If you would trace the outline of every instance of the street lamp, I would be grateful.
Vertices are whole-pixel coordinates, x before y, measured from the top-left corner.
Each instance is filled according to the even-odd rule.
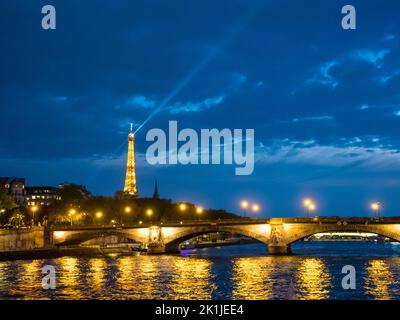
[[[371,208],[376,216],[377,217],[379,217],[380,213],[381,206],[380,202],[374,202],[372,203],[371,204]]]
[[[258,213],[260,210],[260,206],[257,204],[253,204],[252,206],[252,210],[254,213]]]
[[[35,218],[35,213],[38,209],[38,208],[37,206],[33,206],[31,207],[32,215],[32,219],[31,221],[32,227],[34,226]]]
[[[148,215],[150,222],[151,220],[151,218],[154,212],[152,209],[147,209],[146,212],[147,217]]]
[[[69,214],[68,214],[70,218],[70,223],[72,227],[73,224],[73,215],[77,214],[76,213],[76,210],[75,209],[71,209],[69,212]]]
[[[179,206],[179,210],[183,212],[184,211],[186,211],[187,207],[188,206],[184,203],[181,203]]]
[[[98,211],[97,213],[96,211],[95,217],[100,220],[101,218],[102,220],[103,214],[101,211]]]
[[[200,222],[200,216],[203,212],[204,211],[202,207],[200,206],[196,208],[196,213],[198,214],[198,218]]]
[[[129,214],[131,211],[131,207],[129,206],[127,206],[124,208],[124,212],[127,214]],[[122,226],[123,223],[123,216],[121,213],[120,222]]]
[[[241,201],[240,205],[243,210],[244,216],[246,216],[246,210],[249,206],[249,205],[248,201],[244,200],[242,201]]]
[[[303,204],[307,211],[307,216],[309,217],[311,212],[315,210],[316,210],[316,206],[314,202],[310,199],[308,198],[303,200]]]

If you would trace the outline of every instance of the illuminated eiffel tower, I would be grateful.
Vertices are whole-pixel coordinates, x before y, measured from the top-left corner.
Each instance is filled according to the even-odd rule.
[[[127,195],[133,196],[137,197],[138,195],[136,182],[135,163],[134,140],[133,125],[131,124],[130,132],[128,136],[128,150],[127,161],[126,176],[125,180],[124,193]]]

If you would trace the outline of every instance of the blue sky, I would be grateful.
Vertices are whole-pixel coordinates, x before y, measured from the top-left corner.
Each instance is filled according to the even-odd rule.
[[[341,9],[348,1],[136,1],[20,1],[3,0],[0,4],[0,33],[2,41],[0,65],[0,176],[25,176],[29,185],[55,185],[65,180],[86,185],[95,194],[112,194],[123,187],[127,131],[131,122],[138,126],[151,116],[136,136],[138,186],[141,196],[151,195],[155,177],[162,197],[192,201],[208,207],[237,211],[240,198],[261,203],[263,216],[304,216],[300,200],[306,196],[314,198],[320,215],[338,215],[357,216],[369,214],[368,203],[374,200],[382,201],[385,215],[400,215],[400,36],[400,1],[350,1],[357,9],[357,30],[346,31],[341,28]],[[251,176],[234,176],[234,166],[150,166],[143,157],[150,143],[145,141],[145,133],[152,128],[167,128],[169,120],[177,120],[179,128],[255,128],[255,170]],[[57,31],[41,30],[41,6],[52,3],[57,8]]]

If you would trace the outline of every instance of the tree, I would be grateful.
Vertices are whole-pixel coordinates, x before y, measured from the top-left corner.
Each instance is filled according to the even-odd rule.
[[[15,210],[12,215],[9,219],[8,223],[13,226],[16,227],[20,227],[25,226],[25,217],[19,210]]]
[[[9,210],[16,208],[17,206],[10,195],[7,194],[6,190],[2,189],[0,189],[0,209]]]

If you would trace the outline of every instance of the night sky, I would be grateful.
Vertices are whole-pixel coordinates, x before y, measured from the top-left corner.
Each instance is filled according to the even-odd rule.
[[[0,176],[26,177],[28,185],[54,185],[66,181],[82,184],[95,194],[110,195],[123,188],[129,123],[137,127],[153,114],[136,136],[138,189],[141,196],[150,196],[157,177],[161,196],[178,201],[187,200],[208,208],[221,208],[239,212],[238,203],[242,198],[260,203],[263,216],[305,216],[300,200],[308,195],[316,201],[319,215],[370,216],[370,201],[382,201],[384,215],[400,215],[400,0],[338,1],[237,1],[152,1],[51,0],[43,1],[1,0],[0,5],[0,116]],[[198,131],[202,128],[255,128],[255,170],[251,176],[235,176],[235,165],[189,165],[151,166],[146,161],[146,132],[153,128],[167,129],[169,120],[177,120],[179,129],[192,128]],[[51,3],[57,8],[57,30],[47,32],[41,28],[41,7]],[[341,7],[352,3],[357,9],[357,30],[342,30]]]

